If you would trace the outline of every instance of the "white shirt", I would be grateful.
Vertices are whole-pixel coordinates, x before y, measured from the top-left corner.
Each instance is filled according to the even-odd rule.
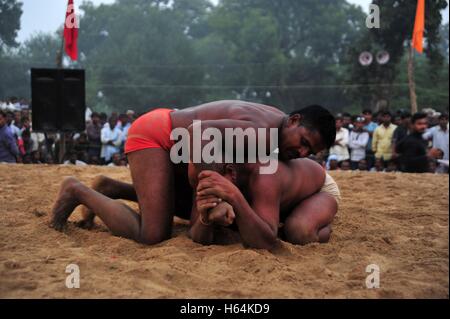
[[[120,152],[120,146],[122,142],[122,134],[120,129],[116,125],[112,131],[109,125],[107,122],[101,130],[101,139],[102,145],[101,152],[100,156],[108,162],[111,158],[114,153]],[[112,140],[114,146],[106,144]]]
[[[9,126],[10,130],[13,135],[15,135],[15,137],[16,139],[20,137],[22,132],[18,127],[11,123]]]
[[[350,158],[347,146],[349,141],[349,132],[346,128],[341,128],[336,134],[336,141],[340,141],[340,145],[336,145],[330,148],[330,155],[336,155],[338,159],[337,158],[338,162],[340,162],[346,160]]]
[[[441,127],[439,125],[429,129],[426,133],[423,134],[423,138],[427,140],[431,139],[432,138],[433,147],[436,148],[441,149],[444,153],[444,158],[445,160],[449,160],[449,131],[448,127],[447,130],[443,131]]]
[[[366,149],[369,139],[369,134],[366,132],[357,132],[353,131],[350,133],[349,142],[349,147],[351,150],[351,161],[359,162],[360,160],[365,159],[366,155]]]
[[[70,165],[83,166],[87,166],[87,164],[85,162],[78,160],[77,159],[75,164],[73,164],[68,160],[64,162],[64,165]]]

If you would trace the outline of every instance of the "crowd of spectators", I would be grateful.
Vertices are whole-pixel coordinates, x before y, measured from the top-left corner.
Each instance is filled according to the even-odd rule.
[[[427,109],[413,115],[405,111],[399,111],[394,114],[386,110],[375,113],[368,109],[357,115],[341,114],[336,115],[336,139],[335,143],[328,152],[322,152],[312,157],[328,170],[387,172],[432,173],[448,173],[449,159],[449,127],[448,114],[440,113]]]
[[[33,132],[31,121],[31,110],[27,104],[16,101],[0,102],[0,156],[0,162],[31,164],[54,164],[61,163],[71,165],[89,165],[127,166],[127,159],[124,153],[124,146],[131,123],[138,117],[131,109],[123,114],[113,113],[108,117],[105,113],[90,112],[85,131],[78,133],[65,133],[65,153],[60,161],[61,134],[57,133],[51,133]]]
[[[449,128],[448,115],[429,110],[412,115],[404,111],[399,111],[392,115],[389,111],[381,111],[374,114],[368,109],[357,115],[345,113],[336,115],[336,140],[333,146],[328,150],[311,157],[328,170],[385,172],[440,173],[448,173],[449,149]],[[0,101],[0,162],[31,164],[49,164],[62,163],[70,165],[89,165],[127,166],[127,159],[124,153],[124,146],[130,126],[139,115],[130,109],[122,114],[114,113],[110,114],[91,112],[87,115],[86,131],[78,133],[65,133],[65,154],[60,162],[60,134],[33,132],[31,122],[31,112],[28,101],[15,99],[7,102]]]

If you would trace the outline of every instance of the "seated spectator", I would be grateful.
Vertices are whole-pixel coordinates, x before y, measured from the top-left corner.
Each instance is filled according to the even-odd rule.
[[[367,160],[363,159],[358,162],[358,170],[361,171],[368,171],[368,169]]]
[[[437,174],[437,170],[438,164],[437,160],[433,159],[429,159],[429,170],[428,172],[433,174]]]
[[[128,167],[128,163],[126,155],[124,155],[121,157],[120,164],[121,166]]]
[[[78,161],[77,154],[73,151],[68,154],[69,155],[69,159],[64,162],[65,165],[71,165],[84,166],[88,165],[84,162],[79,160]]]
[[[95,155],[93,155],[89,157],[89,165],[101,165],[101,161],[99,157]]]
[[[339,170],[340,169],[339,166],[338,157],[335,155],[330,155],[328,158],[327,165],[327,169],[331,171],[335,170]]]
[[[372,172],[384,172],[384,163],[382,159],[380,158],[376,158],[375,160],[374,167],[369,171]]]
[[[55,164],[55,162],[51,154],[47,154],[45,157],[45,161],[44,159],[45,164],[49,164],[50,165]]]
[[[117,167],[122,166],[121,163],[122,158],[121,157],[120,153],[114,153],[112,156],[112,162],[106,166],[114,167],[113,166]]]
[[[350,171],[351,169],[351,165],[349,160],[345,160],[340,163],[340,170],[343,171]]]
[[[26,154],[22,156],[22,163],[25,164],[32,164],[32,159],[30,154]]]
[[[31,154],[31,160],[33,164],[42,164],[41,159],[41,154],[39,150],[35,151],[32,151]]]
[[[385,170],[385,172],[397,172],[398,168],[396,162],[392,160],[390,161],[389,161]]]

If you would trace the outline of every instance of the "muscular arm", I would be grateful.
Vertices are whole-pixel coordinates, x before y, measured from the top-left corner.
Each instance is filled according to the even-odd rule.
[[[249,187],[251,191],[252,200],[250,205],[244,197],[241,192],[237,194],[231,204],[236,212],[236,222],[244,245],[254,248],[263,249],[270,249],[276,244],[278,231],[280,202],[279,186],[275,184],[276,180],[275,175],[259,175],[256,181],[250,183]]]
[[[201,223],[200,221],[199,214],[197,208],[197,204],[195,198],[195,194],[194,196],[193,205],[191,215],[191,226],[189,230],[189,235],[194,242],[199,243],[205,245],[209,245],[213,243],[214,239],[214,233],[215,225],[212,224],[208,226]]]
[[[249,189],[251,190],[252,204],[250,205],[236,186],[222,176],[214,172],[203,171],[200,175],[200,181],[198,189],[198,196],[203,196],[214,195],[230,203],[233,207],[236,217],[236,222],[244,245],[254,248],[263,249],[269,249],[273,247],[277,240],[280,201],[279,186],[275,175],[260,175],[249,183]]]

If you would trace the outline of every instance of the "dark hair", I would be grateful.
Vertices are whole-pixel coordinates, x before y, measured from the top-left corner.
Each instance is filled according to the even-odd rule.
[[[0,110],[0,115],[5,118],[6,118],[6,113],[2,110]]]
[[[91,114],[91,118],[98,117],[96,118],[100,118],[100,114],[96,112],[94,112]]]
[[[334,144],[336,137],[336,122],[334,116],[326,109],[321,106],[317,105],[312,105],[291,113],[290,116],[298,115],[302,115],[301,125],[310,129],[318,131],[326,148],[330,148]]]
[[[388,116],[392,117],[392,115],[390,111],[384,110],[386,111],[382,111],[381,114],[383,116]]]
[[[401,116],[400,116],[402,120],[407,118],[411,118],[411,113],[406,111],[405,111],[401,113]]]
[[[413,125],[416,121],[427,118],[428,117],[426,113],[420,112],[415,113],[412,117],[412,120],[411,121]]]
[[[444,119],[448,120],[449,118],[448,114],[446,113],[441,114],[438,118],[440,120]]]
[[[368,109],[364,109],[362,112],[362,114],[371,114],[372,116],[372,110]]]

